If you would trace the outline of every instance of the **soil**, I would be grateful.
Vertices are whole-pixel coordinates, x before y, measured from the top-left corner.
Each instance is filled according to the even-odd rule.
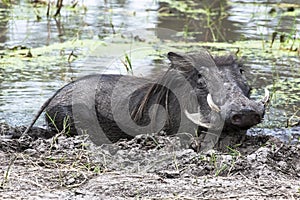
[[[215,149],[204,152],[196,152],[193,147],[194,139],[191,135],[185,133],[169,136],[153,134],[137,136],[132,140],[97,146],[90,142],[88,136],[84,135],[73,137],[67,137],[62,134],[55,134],[41,128],[34,128],[30,133],[19,138],[25,127],[11,127],[6,124],[0,124],[0,158],[2,178],[0,180],[0,199],[300,199],[300,141],[291,144],[285,143],[276,138],[260,135],[244,137],[241,143],[228,145],[218,145]]]

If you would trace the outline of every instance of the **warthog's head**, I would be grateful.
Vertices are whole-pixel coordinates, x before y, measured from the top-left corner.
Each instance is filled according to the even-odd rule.
[[[212,57],[207,51],[202,51],[194,54],[181,54],[169,52],[168,56],[171,62],[171,68],[176,69],[182,74],[191,86],[192,92],[197,100],[197,109],[194,105],[183,108],[185,116],[194,123],[204,128],[210,129],[231,130],[236,130],[247,129],[261,122],[263,118],[265,110],[265,105],[270,97],[266,89],[266,95],[262,100],[257,102],[248,98],[251,90],[243,74],[242,64],[238,62],[235,56],[231,55],[227,56]]]

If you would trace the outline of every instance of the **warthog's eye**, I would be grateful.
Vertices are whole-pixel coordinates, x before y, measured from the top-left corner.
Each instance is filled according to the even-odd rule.
[[[197,85],[196,87],[199,88],[205,88],[206,86],[205,80],[204,79],[202,75],[203,74],[198,73],[197,76],[197,83],[196,81]]]
[[[197,84],[203,85],[204,81],[201,74],[199,72],[197,75]]]
[[[241,68],[240,69],[240,73],[243,74],[245,70]]]

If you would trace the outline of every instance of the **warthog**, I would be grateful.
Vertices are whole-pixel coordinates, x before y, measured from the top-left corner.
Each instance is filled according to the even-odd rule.
[[[242,65],[234,55],[212,57],[205,49],[195,53],[186,54],[169,52],[168,57],[171,63],[169,69],[155,80],[127,75],[109,75],[105,74],[85,76],[68,84],[56,92],[44,105],[33,122],[27,129],[27,132],[45,108],[46,114],[46,121],[51,129],[59,131],[65,130],[71,135],[87,132],[96,144],[115,142],[122,138],[131,138],[138,134],[164,131],[169,135],[181,132],[197,133],[206,132],[224,133],[232,131],[247,129],[261,122],[264,116],[265,104],[268,100],[268,93],[262,101],[256,102],[249,99],[250,89],[243,74]]]

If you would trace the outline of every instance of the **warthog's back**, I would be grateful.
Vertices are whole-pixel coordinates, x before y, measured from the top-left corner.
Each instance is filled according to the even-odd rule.
[[[122,138],[133,138],[125,133],[115,124],[114,115],[112,110],[112,106],[118,103],[123,104],[120,100],[116,100],[116,97],[122,97],[121,101],[132,95],[132,93],[142,86],[146,88],[135,94],[137,99],[131,103],[131,110],[145,94],[149,86],[150,80],[133,76],[111,75],[100,74],[87,76],[70,83],[61,89],[59,90],[46,109],[46,119],[51,129],[59,131],[63,130],[69,134],[74,135],[80,133],[85,133],[88,129],[88,134],[94,135],[96,140],[102,141],[106,139],[98,138],[104,133],[113,133],[104,135],[111,141],[114,142]],[[118,88],[116,93],[115,94],[116,88]]]

